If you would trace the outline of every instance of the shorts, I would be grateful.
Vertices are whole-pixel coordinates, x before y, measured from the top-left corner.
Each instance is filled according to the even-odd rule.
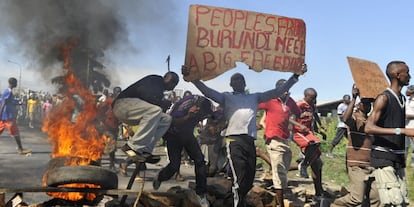
[[[13,136],[18,136],[19,134],[19,132],[16,121],[6,120],[1,120],[0,123],[0,134],[3,133],[4,129],[6,129],[8,130],[10,135]]]
[[[305,133],[307,134],[296,132],[294,133],[293,138],[294,142],[303,150],[312,142],[314,143],[318,143],[320,142],[319,138],[314,135],[310,130],[309,132]]]

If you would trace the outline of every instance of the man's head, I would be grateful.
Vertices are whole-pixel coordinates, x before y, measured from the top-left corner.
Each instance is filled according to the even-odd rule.
[[[175,88],[179,81],[179,76],[174,72],[168,71],[170,72],[167,72],[164,76],[164,86],[165,90],[173,90]]]
[[[212,114],[213,112],[212,108],[213,106],[211,102],[211,101],[204,97],[200,96],[196,96],[197,98],[195,102],[195,105],[199,106],[201,111],[206,114]]]
[[[17,85],[17,79],[13,77],[12,77],[8,79],[9,87],[11,88],[15,88]]]
[[[347,95],[347,94],[343,96],[343,103],[347,104],[348,105],[349,104],[351,100],[350,95]]]
[[[239,73],[236,73],[231,76],[230,85],[233,88],[234,92],[241,92],[239,93],[245,92],[245,89],[246,85],[245,80],[243,75]]]
[[[108,96],[109,94],[109,90],[105,88],[102,93],[103,95]]]
[[[117,86],[113,88],[113,97],[117,97],[121,92],[122,91],[121,87]]]
[[[313,88],[308,88],[304,90],[304,99],[307,103],[312,104],[316,104],[317,93],[315,89]]]
[[[405,62],[401,61],[390,61],[392,62],[388,63],[386,70],[386,74],[391,83],[391,85],[396,84],[397,84],[402,87],[408,85],[411,77],[409,74],[409,69]]]
[[[212,105],[211,101],[206,98],[202,96],[196,95],[190,95],[193,96],[193,104],[190,108],[188,112],[189,113],[191,113],[191,117],[196,118],[202,118],[213,114]]]
[[[276,88],[277,88],[283,85],[286,81],[285,79],[280,79],[276,82],[275,87]],[[288,97],[289,93],[290,95],[289,91],[287,91],[281,95],[280,97],[283,101],[284,100]]]
[[[184,97],[192,95],[192,92],[187,90],[187,92],[186,90],[183,94],[183,98]]]
[[[408,85],[406,92],[406,96],[410,96],[414,95],[414,85],[410,85],[409,87]]]

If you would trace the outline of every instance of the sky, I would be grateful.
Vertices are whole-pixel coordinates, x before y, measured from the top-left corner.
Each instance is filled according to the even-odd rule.
[[[92,1],[66,1],[70,2],[90,2],[85,7],[91,7],[87,16],[88,20],[110,14],[115,16],[119,24],[111,25],[119,32],[111,31],[112,27],[108,29],[110,33],[99,33],[99,37],[109,36],[113,39],[105,40],[108,44],[102,46],[105,54],[102,60],[106,71],[111,77],[111,87],[118,86],[124,88],[145,76],[151,74],[163,75],[167,70],[166,57],[170,55],[170,69],[180,74],[184,61],[187,33],[189,5],[196,4],[245,10],[302,19],[306,25],[306,48],[305,61],[308,66],[308,71],[290,90],[292,97],[301,100],[304,88],[313,87],[318,91],[318,102],[331,101],[341,99],[344,94],[350,94],[353,82],[346,56],[368,60],[377,63],[383,72],[387,63],[393,60],[404,60],[409,66],[414,65],[412,48],[414,48],[414,11],[414,2],[407,0],[392,1],[378,0],[359,1],[355,0],[342,1],[322,0],[309,1],[303,0],[157,0],[150,1],[138,0],[103,1]],[[35,60],[40,58],[30,49],[39,37],[45,38],[64,30],[69,25],[63,20],[58,24],[38,21],[36,10],[18,14],[14,11],[16,4],[8,5],[13,0],[4,0],[0,5],[0,85],[7,88],[7,78],[11,76],[18,78],[21,71],[21,87],[53,92],[54,85],[50,84],[50,76],[60,70],[47,70]],[[250,92],[259,92],[272,89],[277,79],[290,77],[291,73],[287,72],[264,71],[259,73],[252,71],[243,63],[237,63],[237,67],[205,83],[218,91],[231,91],[229,84],[230,76],[238,71],[245,75],[247,88]],[[181,80],[176,89],[189,90],[199,95],[199,91],[191,83]],[[52,8],[43,12],[46,20],[56,19]],[[53,0],[32,0],[33,4],[48,4]],[[33,35],[38,28],[46,30],[38,36]],[[57,63],[46,67],[62,68]],[[96,7],[94,3],[102,3],[105,7]],[[72,18],[77,12],[69,12]],[[25,4],[23,0],[16,0]]]

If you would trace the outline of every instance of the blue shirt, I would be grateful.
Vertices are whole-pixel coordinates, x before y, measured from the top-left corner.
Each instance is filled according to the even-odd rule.
[[[225,136],[246,134],[256,139],[257,134],[256,123],[256,115],[258,108],[258,103],[266,102],[281,95],[288,90],[299,80],[293,76],[281,86],[274,89],[270,90],[260,93],[255,93],[249,94],[245,93],[227,92],[221,93],[214,90],[206,86],[205,84],[198,80],[192,83],[207,97],[213,100],[223,106],[226,119],[228,121],[228,125],[225,134]]]
[[[3,110],[1,114],[1,120],[10,120],[15,118],[16,112],[16,102],[14,98],[14,94],[13,94],[11,89],[9,88],[8,88],[3,91],[1,99],[1,103],[2,105],[4,101],[5,103],[5,105]]]

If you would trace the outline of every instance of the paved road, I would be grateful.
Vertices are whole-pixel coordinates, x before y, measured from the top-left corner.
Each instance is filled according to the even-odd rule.
[[[42,178],[47,165],[50,160],[51,146],[47,140],[47,136],[38,129],[31,129],[27,127],[20,127],[22,137],[23,147],[33,149],[33,154],[26,156],[16,154],[16,145],[14,139],[9,136],[7,132],[3,133],[0,137],[0,188],[24,188],[41,187],[42,183]],[[152,180],[161,167],[166,164],[166,159],[165,152],[163,147],[157,147],[153,153],[164,155],[159,164],[154,165],[148,164],[145,173],[145,182],[135,182],[132,189],[137,190],[141,189],[143,183],[144,185],[144,190],[152,191]],[[176,182],[174,178],[169,181],[163,182],[159,191],[163,191],[168,189],[173,186],[187,187],[189,182],[194,182],[194,170],[192,166],[186,168],[183,164],[181,168],[181,172],[187,180],[183,182]],[[44,193],[37,193],[23,192],[24,201],[29,204],[34,204],[41,203],[53,199]],[[126,189],[129,178],[118,174],[118,189]],[[108,161],[107,156],[103,156],[102,167],[108,167]],[[118,159],[122,159],[126,156],[119,149],[116,154]],[[126,203],[132,203],[137,196],[129,195]],[[13,195],[13,193],[6,193],[6,203]],[[132,165],[127,169],[130,176],[135,165]],[[143,172],[140,177],[144,177]]]

